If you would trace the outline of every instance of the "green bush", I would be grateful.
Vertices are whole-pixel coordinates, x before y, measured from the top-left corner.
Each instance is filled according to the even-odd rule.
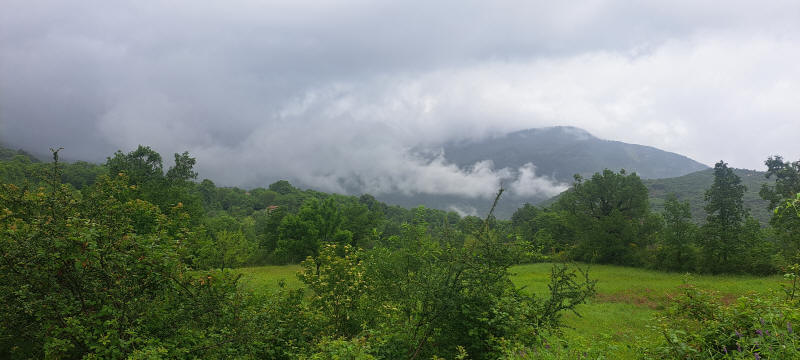
[[[225,344],[230,344],[237,328],[235,279],[228,276],[189,273],[180,260],[181,247],[192,238],[186,215],[179,204],[164,211],[138,197],[137,187],[128,185],[127,176],[103,177],[81,194],[60,183],[60,171],[56,162],[46,187],[33,190],[7,184],[0,187],[0,320],[0,358],[103,358],[148,357],[163,353],[167,357],[200,357],[225,351]]]
[[[688,283],[681,287],[681,293],[674,298],[664,315],[658,317],[656,327],[663,336],[663,343],[649,352],[648,358],[727,359],[793,359],[800,358],[800,337],[792,327],[800,323],[800,312],[795,301],[786,297],[747,294],[728,304],[722,302],[718,294],[712,292],[700,290]]]

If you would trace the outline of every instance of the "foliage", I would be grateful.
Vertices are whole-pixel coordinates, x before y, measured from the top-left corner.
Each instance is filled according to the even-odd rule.
[[[657,327],[663,336],[663,344],[652,351],[653,358],[667,358],[713,359],[718,358],[745,359],[760,358],[788,359],[800,357],[800,337],[793,329],[800,319],[795,303],[780,298],[750,294],[745,295],[728,305],[721,302],[718,295],[712,292],[700,290],[689,284],[681,286],[681,293],[674,298],[666,313],[658,318]]]
[[[11,358],[113,358],[136,357],[158,353],[165,357],[186,356],[206,356],[225,351],[224,345],[236,334],[235,295],[235,279],[225,276],[194,276],[186,272],[178,254],[183,244],[192,237],[186,214],[177,206],[164,214],[158,207],[139,198],[139,189],[129,184],[127,176],[103,177],[81,195],[61,184],[57,157],[47,186],[31,191],[9,184],[0,186],[0,250],[3,260],[0,264],[0,332],[0,355]]]
[[[190,215],[189,219],[196,225],[202,217],[203,210],[201,201],[194,190],[194,183],[190,181],[198,176],[192,169],[196,159],[190,157],[188,153],[175,154],[175,164],[164,173],[161,155],[149,147],[140,145],[137,149],[126,154],[120,151],[116,152],[113,157],[109,157],[105,165],[112,175],[122,173],[126,174],[131,185],[138,188],[141,198],[157,206],[164,212],[177,206]]]
[[[363,255],[360,251],[354,250],[350,245],[338,246],[334,244],[326,244],[321,250],[319,255],[315,258],[310,257],[300,265],[303,269],[298,276],[314,294],[310,301],[310,306],[326,315],[326,321],[321,324],[324,329],[324,333],[334,337],[351,338],[360,332],[362,325],[368,323],[374,309],[370,309],[367,297],[371,289],[365,278],[365,269],[361,262]]]
[[[765,199],[769,201],[769,209],[780,212],[787,208],[787,202],[791,202],[800,191],[800,161],[790,162],[784,162],[781,156],[769,157],[765,162],[768,168],[766,178],[775,177],[775,182],[773,186],[763,185],[759,194]],[[800,217],[792,216],[773,216],[770,221],[779,245],[781,253],[785,258],[795,261],[800,260]]]
[[[696,269],[697,263],[697,249],[695,245],[698,233],[698,227],[691,220],[690,206],[688,202],[680,203],[674,195],[668,198],[665,204],[663,217],[665,222],[665,227],[660,235],[658,244],[651,263],[653,267],[660,269],[674,271],[692,271]]]
[[[702,233],[700,240],[701,270],[709,272],[737,272],[768,273],[776,271],[769,260],[773,251],[770,244],[766,242],[763,235],[758,222],[750,217],[743,205],[742,198],[746,188],[741,184],[741,180],[724,162],[720,161],[715,166],[715,179],[711,188],[705,194],[706,203],[707,221],[701,229]]]
[[[771,156],[764,162],[768,169],[764,177],[768,178],[775,177],[775,181],[774,185],[763,184],[760,191],[761,197],[769,201],[769,208],[774,209],[787,199],[793,198],[795,194],[800,193],[800,161],[791,162],[783,160],[782,156]]]
[[[704,223],[707,215],[704,210],[704,193],[712,186],[714,179],[714,169],[710,168],[678,177],[658,179],[642,179],[649,192],[649,202],[654,212],[663,212],[665,201],[673,193],[679,201],[689,202],[693,222],[700,224]],[[742,199],[744,206],[750,213],[754,217],[762,223],[767,223],[771,216],[771,212],[768,208],[769,202],[759,197],[759,189],[764,185],[774,184],[774,180],[765,178],[766,172],[752,170],[731,168],[734,174],[740,177],[742,184],[746,186],[746,190]]]
[[[596,173],[588,181],[576,175],[572,189],[558,200],[556,208],[565,212],[569,226],[575,233],[573,255],[577,260],[613,264],[637,265],[641,263],[641,250],[650,244],[652,235],[658,231],[659,222],[649,211],[647,200],[647,189],[636,174],[626,174],[624,170],[616,173],[606,169],[603,173]]]
[[[355,250],[347,245],[330,243],[324,246],[318,257],[310,257],[303,263],[302,280],[314,292],[311,301],[312,307],[321,311],[326,333],[337,339],[336,348],[361,341],[378,358],[426,358],[437,357],[452,358],[463,352],[475,359],[496,358],[507,341],[533,345],[541,334],[560,327],[560,314],[583,302],[594,293],[594,283],[584,276],[579,278],[565,267],[558,267],[553,270],[550,296],[542,299],[524,293],[515,288],[509,279],[508,268],[513,262],[513,251],[490,232],[479,233],[463,244],[432,238],[424,220],[424,214],[420,212],[417,223],[405,225],[402,235],[386,238],[369,251]]]

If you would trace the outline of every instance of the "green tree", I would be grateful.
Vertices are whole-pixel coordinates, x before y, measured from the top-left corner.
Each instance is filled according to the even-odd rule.
[[[768,179],[774,177],[775,181],[775,185],[763,184],[759,194],[764,199],[770,201],[769,209],[773,209],[788,199],[792,199],[800,190],[800,161],[791,162],[784,161],[782,157],[776,155],[768,158],[765,163],[768,169],[765,175]]]
[[[301,216],[294,214],[290,214],[282,218],[278,231],[279,233],[274,256],[279,262],[286,263],[297,263],[309,256],[315,257],[318,253],[320,244],[319,237],[319,231],[313,222],[302,218]]]
[[[281,195],[288,195],[299,190],[291,185],[287,180],[281,180],[269,185],[269,190],[273,191]]]
[[[568,224],[575,234],[573,255],[579,260],[625,265],[637,265],[641,263],[638,253],[649,244],[652,236],[658,229],[649,211],[648,192],[641,180],[635,173],[628,174],[623,170],[617,173],[607,169],[600,173],[596,173],[588,181],[577,175],[572,189],[560,197],[555,207],[566,212]]]
[[[741,183],[741,179],[729,168],[725,162],[721,161],[715,164],[714,173],[714,181],[711,187],[705,193],[706,204],[704,208],[707,214],[707,223],[702,227],[701,248],[701,263],[704,270],[710,272],[734,272],[741,271],[741,264],[736,260],[741,259],[742,243],[741,235],[744,221],[747,213],[742,200],[746,187]]]
[[[670,194],[665,202],[663,216],[666,225],[660,237],[659,249],[654,260],[654,265],[658,268],[674,271],[692,271],[695,269],[697,260],[697,250],[695,245],[698,228],[691,220],[690,202],[680,202],[674,194]]]
[[[774,185],[763,184],[759,194],[764,199],[770,201],[769,209],[777,209],[787,201],[792,199],[800,190],[800,161],[791,162],[783,160],[781,156],[768,157],[765,163],[768,168],[766,175],[767,178],[775,177]],[[770,221],[783,257],[794,262],[800,261],[800,217],[772,216]]]
[[[190,214],[190,218],[194,224],[199,223],[203,213],[202,201],[199,195],[195,190],[195,185],[192,181],[198,176],[192,169],[195,163],[195,159],[191,158],[187,152],[180,154],[175,154],[175,165],[169,169],[165,175],[163,169],[163,164],[161,155],[149,147],[140,145],[137,149],[126,154],[121,151],[115,152],[114,156],[107,159],[106,166],[112,176],[123,172],[129,178],[130,184],[138,188],[143,199],[158,206],[164,213],[177,205]]]

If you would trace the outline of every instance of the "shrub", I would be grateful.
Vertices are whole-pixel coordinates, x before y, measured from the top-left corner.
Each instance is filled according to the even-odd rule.
[[[768,358],[779,359],[800,358],[800,337],[792,327],[800,322],[800,312],[792,300],[775,296],[760,296],[756,294],[748,294],[739,298],[731,304],[722,303],[718,294],[700,290],[688,283],[681,287],[681,293],[674,298],[666,313],[658,318],[657,329],[664,335],[663,343],[651,351],[649,357],[658,358],[718,359],[724,358],[739,359]]]
[[[32,190],[7,184],[0,187],[0,319],[0,358],[107,358],[142,357],[165,353],[166,357],[203,356],[222,351],[230,343],[238,320],[235,311],[235,279],[228,276],[190,274],[180,260],[179,251],[192,236],[180,204],[163,212],[158,207],[138,198],[136,186],[129,186],[125,175],[103,177],[82,193],[73,192],[61,182],[57,160],[47,186]]]

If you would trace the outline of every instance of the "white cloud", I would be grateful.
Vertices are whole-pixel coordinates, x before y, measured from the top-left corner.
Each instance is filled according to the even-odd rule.
[[[519,168],[519,174],[515,181],[510,184],[510,188],[513,193],[521,197],[542,196],[552,197],[568,189],[568,184],[560,183],[552,179],[544,177],[536,176],[535,167],[532,163],[528,163]]]

